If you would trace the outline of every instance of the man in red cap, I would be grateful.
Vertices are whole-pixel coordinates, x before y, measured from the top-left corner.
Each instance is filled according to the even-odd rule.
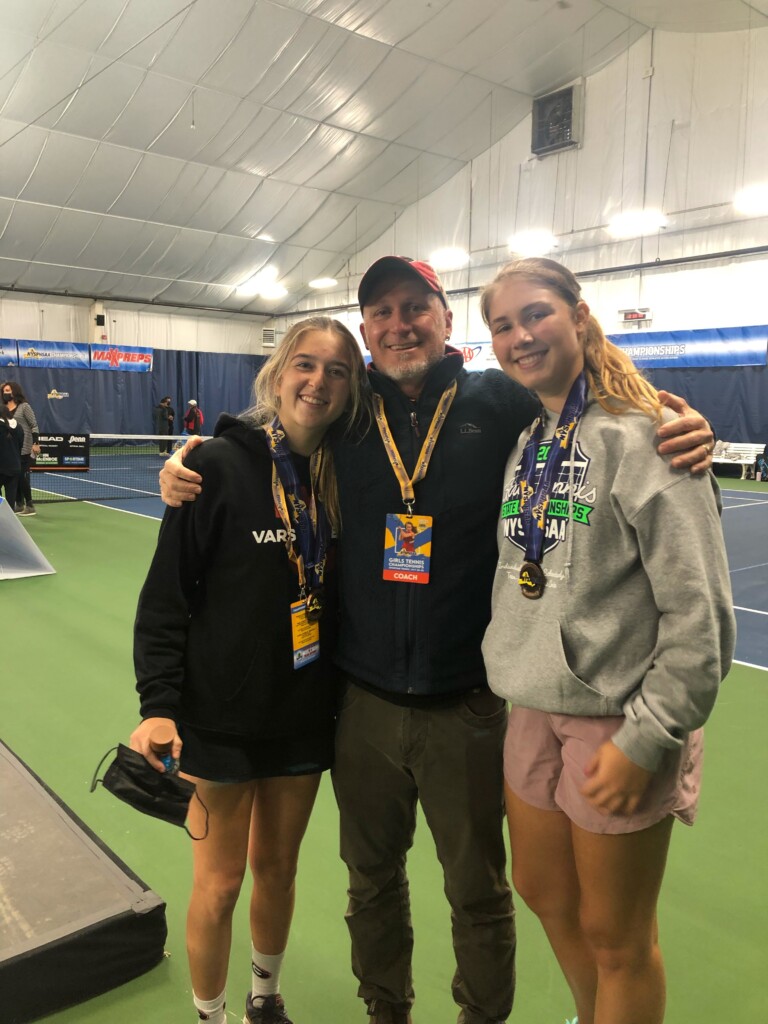
[[[373,393],[375,424],[362,438],[338,442],[334,450],[344,531],[340,564],[341,616],[337,662],[346,677],[338,728],[333,780],[341,817],[341,854],[349,870],[348,924],[352,940],[352,964],[373,1024],[410,1024],[413,999],[411,968],[413,942],[406,865],[420,803],[435,842],[451,912],[456,967],[452,988],[461,1024],[503,1024],[511,1010],[514,991],[515,932],[511,896],[506,877],[503,820],[502,750],[507,706],[488,690],[480,645],[490,617],[491,588],[497,559],[496,529],[505,463],[520,431],[531,422],[539,409],[531,394],[497,370],[467,373],[460,353],[447,345],[453,325],[446,291],[430,264],[389,255],[372,264],[360,282],[361,333],[372,358],[369,377]],[[677,399],[677,411],[688,413],[667,427],[673,451],[686,452],[680,465],[696,465],[712,435],[705,420]],[[201,480],[172,458],[160,475],[164,499],[173,506],[196,496]],[[400,560],[394,538],[412,516],[427,544]]]

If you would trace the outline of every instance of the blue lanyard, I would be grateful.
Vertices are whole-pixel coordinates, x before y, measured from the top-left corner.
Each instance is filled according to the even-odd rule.
[[[587,384],[583,371],[573,383],[560,416],[538,484],[535,482],[538,452],[543,436],[543,418],[539,417],[525,446],[516,479],[520,492],[520,506],[521,524],[526,544],[525,560],[541,564],[545,534],[547,510],[552,486],[571,449],[574,429],[584,411],[587,397]]]
[[[302,499],[300,482],[290,451],[285,441],[286,436],[277,416],[264,428],[268,443],[268,449],[273,461],[273,493],[277,507],[288,533],[287,545],[289,556],[297,565],[302,598],[306,596],[307,587],[311,593],[323,586],[327,550],[331,532],[327,514],[317,495],[317,486],[323,455],[322,446],[315,451],[310,458],[311,495],[309,505]],[[298,546],[298,553],[290,539],[293,526]]]

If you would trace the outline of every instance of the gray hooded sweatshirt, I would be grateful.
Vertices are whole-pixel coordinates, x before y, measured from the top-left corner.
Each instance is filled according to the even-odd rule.
[[[500,558],[494,582],[491,620],[482,646],[491,689],[516,705],[575,716],[624,715],[625,721],[612,740],[634,763],[654,772],[665,749],[682,746],[686,734],[702,725],[713,707],[719,684],[731,665],[736,630],[730,584],[719,513],[719,489],[712,473],[695,476],[674,469],[655,450],[655,423],[635,410],[621,415],[607,414],[591,396],[555,485],[546,527],[542,565],[548,582],[539,600],[525,599],[517,582],[526,549],[516,503],[520,492],[514,476],[530,431],[522,436],[507,465],[499,530]],[[550,413],[543,435],[551,438],[557,419]]]

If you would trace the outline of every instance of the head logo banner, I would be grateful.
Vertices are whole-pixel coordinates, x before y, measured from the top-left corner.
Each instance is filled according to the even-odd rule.
[[[120,370],[135,372],[151,372],[153,363],[153,349],[145,348],[118,346],[93,346],[91,348],[91,369]]]
[[[651,332],[647,331],[610,335],[609,339],[628,354],[638,368],[685,367],[716,367],[754,365],[765,365],[768,348],[768,326],[746,326],[739,327],[663,332]]]
[[[63,369],[90,369],[89,347],[87,344],[67,342],[42,342],[18,340],[18,365],[22,367],[39,367]]]
[[[487,341],[479,342],[471,342],[467,341],[460,349],[464,360],[464,368],[469,371],[482,372],[488,369],[501,369],[492,348],[491,342]]]

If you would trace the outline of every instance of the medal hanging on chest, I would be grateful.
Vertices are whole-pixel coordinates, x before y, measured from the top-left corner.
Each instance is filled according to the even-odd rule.
[[[414,514],[415,495],[414,486],[425,477],[435,445],[457,391],[457,384],[454,380],[441,396],[417,460],[413,475],[409,476],[391,433],[384,409],[384,402],[380,395],[374,395],[375,417],[383,444],[393,470],[400,486],[405,512],[387,514],[385,528],[383,579],[398,583],[412,583],[425,584],[429,583],[433,518],[428,515]]]
[[[543,437],[543,419],[539,417],[525,446],[516,477],[520,495],[520,521],[525,541],[525,559],[521,567],[518,581],[522,595],[528,599],[541,599],[546,585],[546,577],[542,564],[548,505],[552,489],[572,447],[574,430],[585,408],[587,395],[586,381],[583,371],[573,383],[563,408],[543,466],[537,482],[537,456]]]
[[[303,500],[299,477],[278,418],[275,418],[265,429],[272,461],[272,490],[276,508],[286,529],[287,538],[286,545],[289,557],[297,566],[300,595],[290,606],[292,631],[294,668],[300,668],[319,658],[319,622],[323,613],[325,600],[324,581],[327,551],[331,533],[330,524],[324,508],[317,496],[318,482],[323,456],[322,446],[310,456],[310,502]]]

